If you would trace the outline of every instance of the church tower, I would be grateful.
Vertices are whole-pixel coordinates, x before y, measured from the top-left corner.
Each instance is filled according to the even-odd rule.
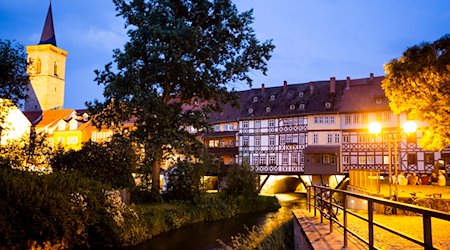
[[[67,51],[61,49],[56,46],[56,40],[53,23],[51,3],[50,3],[42,34],[39,44],[27,46],[28,59],[30,63],[28,70],[31,84],[27,92],[28,99],[25,102],[25,111],[42,111],[54,109],[62,109],[64,104],[65,70]]]

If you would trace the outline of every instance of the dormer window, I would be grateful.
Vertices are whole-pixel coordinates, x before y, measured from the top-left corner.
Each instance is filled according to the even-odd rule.
[[[298,96],[300,97],[300,98],[304,96],[304,92],[299,92]]]
[[[331,102],[325,102],[325,107],[326,109],[330,109],[331,107]]]
[[[376,98],[375,102],[377,103],[375,104],[381,104],[382,102],[382,98]]]
[[[252,100],[254,101],[252,102],[258,102],[258,97],[256,96],[254,96]]]
[[[270,101],[274,101],[276,98],[276,96],[274,95],[270,95]]]
[[[252,114],[254,110],[252,109],[254,108],[249,108],[248,110],[248,114]]]
[[[271,112],[271,107],[266,107],[266,112]]]
[[[61,131],[65,130],[66,128],[66,122],[64,120],[60,120],[58,123],[58,130]]]
[[[70,131],[71,130],[76,130],[78,126],[78,121],[75,119],[71,119],[69,122]]]
[[[299,110],[303,111],[304,109],[305,111],[305,104],[301,103],[300,105],[299,103]]]
[[[295,105],[293,104],[290,105],[290,110],[294,110],[295,109]]]

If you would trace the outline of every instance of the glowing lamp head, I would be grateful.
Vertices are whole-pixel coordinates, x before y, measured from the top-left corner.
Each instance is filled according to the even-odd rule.
[[[378,122],[374,121],[369,124],[369,132],[375,134],[377,134],[381,132],[381,124]]]
[[[406,121],[403,126],[403,128],[404,132],[409,134],[410,133],[415,133],[417,129],[417,124],[413,121]]]

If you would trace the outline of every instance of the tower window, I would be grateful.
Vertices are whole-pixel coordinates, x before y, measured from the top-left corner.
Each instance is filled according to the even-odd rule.
[[[37,57],[36,64],[35,73],[38,74],[42,73],[41,72],[41,60],[38,58]]]
[[[58,72],[57,74],[58,70],[58,66],[56,62],[55,61],[53,66],[54,76],[58,76]]]

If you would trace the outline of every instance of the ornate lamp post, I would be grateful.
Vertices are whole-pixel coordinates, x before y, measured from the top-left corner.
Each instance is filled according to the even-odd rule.
[[[389,161],[388,165],[389,183],[389,197],[392,198],[392,154],[393,156],[392,147],[392,143],[394,143],[394,151],[395,155],[394,166],[394,173],[397,179],[394,185],[395,189],[394,194],[394,199],[397,200],[398,190],[398,173],[399,155],[400,153],[398,147],[399,140],[401,139],[401,132],[397,129],[396,133],[392,134],[392,133],[387,134],[388,144],[388,153]],[[406,134],[413,133],[417,130],[417,124],[413,121],[406,121],[403,125],[403,130]],[[375,121],[369,124],[369,132],[375,134],[379,134],[382,129],[381,124]]]

